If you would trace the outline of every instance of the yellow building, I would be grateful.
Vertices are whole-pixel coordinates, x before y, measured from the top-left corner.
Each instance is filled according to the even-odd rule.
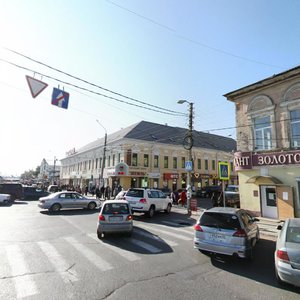
[[[299,201],[300,195],[300,67],[297,67],[226,94],[227,99],[235,103],[236,109],[237,141],[237,151],[235,155],[235,166],[239,178],[241,207],[251,210],[260,216],[277,219],[284,219],[288,217],[300,216],[300,205]]]
[[[186,133],[186,129],[142,121],[112,134],[108,135],[106,145],[104,138],[93,142],[77,150],[69,151],[67,156],[61,160],[61,184],[76,186],[85,186],[110,185],[112,192],[119,185],[126,189],[134,187],[166,188],[170,190],[176,190],[186,187],[187,173],[185,169],[185,164],[189,156],[188,150],[185,150],[182,144]],[[215,185],[219,183],[217,171],[219,161],[229,162],[233,169],[233,154],[236,148],[236,141],[230,138],[197,131],[193,131],[194,145],[192,149],[193,167],[191,184],[194,190],[206,185]],[[236,184],[238,180],[234,171],[228,183]],[[104,155],[104,144],[106,150]],[[103,167],[104,156],[105,162]]]

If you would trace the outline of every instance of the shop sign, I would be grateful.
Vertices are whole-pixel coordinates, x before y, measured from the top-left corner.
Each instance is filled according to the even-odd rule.
[[[163,176],[164,180],[168,180],[179,179],[179,174],[177,173],[164,173]]]
[[[253,167],[268,166],[287,165],[291,165],[300,164],[300,151],[295,151],[291,152],[282,152],[268,153],[254,154],[251,152],[238,152],[234,154],[234,165],[236,170],[252,169]]]
[[[148,178],[160,178],[160,173],[148,173]]]
[[[147,174],[145,172],[131,171],[130,174],[132,176],[144,176]]]
[[[126,163],[120,162],[122,163],[118,163],[115,168],[115,176],[123,176],[121,175],[125,176],[123,175],[127,176],[128,174],[128,165]]]

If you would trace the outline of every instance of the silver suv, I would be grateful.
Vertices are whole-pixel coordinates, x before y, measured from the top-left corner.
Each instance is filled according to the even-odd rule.
[[[204,252],[216,253],[240,257],[241,258],[245,258],[252,260],[254,256],[254,252],[253,251],[257,241],[259,240],[259,229],[256,223],[257,219],[252,216],[245,210],[225,207],[217,207],[210,209],[203,212],[195,226],[194,247]]]
[[[161,190],[151,189],[136,188],[132,188],[127,191],[125,198],[129,203],[131,207],[132,212],[142,212],[147,213],[151,219],[156,211],[165,211],[166,213],[170,213],[172,205],[172,200],[164,194]]]

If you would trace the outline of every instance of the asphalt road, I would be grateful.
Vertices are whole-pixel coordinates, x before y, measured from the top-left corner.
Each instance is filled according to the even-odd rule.
[[[0,255],[1,259],[0,270],[0,299],[171,299],[175,300],[194,299],[299,299],[300,289],[289,286],[278,286],[274,275],[273,258],[275,243],[272,239],[261,239],[257,246],[255,260],[251,263],[238,259],[204,255],[193,248],[193,225],[196,219],[187,217],[185,210],[174,208],[170,215],[158,214],[151,220],[140,214],[134,216],[134,232],[132,238],[121,236],[111,236],[99,241],[96,236],[96,226],[98,211],[72,210],[51,214],[41,212],[37,205],[37,201],[21,201],[7,207],[0,206]]]

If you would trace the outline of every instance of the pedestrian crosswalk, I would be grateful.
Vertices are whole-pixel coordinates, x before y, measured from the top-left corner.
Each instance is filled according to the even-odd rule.
[[[176,222],[165,221],[161,224],[157,224],[140,222],[134,226],[133,236],[129,238],[122,236],[113,237],[109,239],[99,240],[96,233],[81,233],[77,235],[66,236],[50,240],[45,240],[28,243],[24,247],[16,243],[4,245],[0,251],[0,255],[4,258],[0,267],[0,299],[19,299],[36,295],[40,293],[39,281],[43,275],[47,274],[58,277],[61,282],[72,285],[79,281],[84,279],[83,270],[95,269],[101,271],[101,273],[110,271],[120,267],[120,261],[123,264],[142,261],[145,257],[145,255],[175,252],[177,248],[184,244],[192,248],[193,230],[191,225],[185,228],[179,227]],[[3,284],[9,283],[14,286],[14,289],[1,289]],[[69,297],[72,297],[72,291],[68,290]],[[169,251],[165,251],[168,246]],[[31,260],[35,261],[33,264]]]

